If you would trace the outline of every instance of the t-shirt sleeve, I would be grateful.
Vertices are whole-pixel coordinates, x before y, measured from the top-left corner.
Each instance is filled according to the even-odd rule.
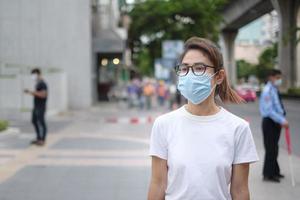
[[[236,135],[235,142],[235,147],[233,164],[249,163],[256,162],[259,160],[257,153],[256,148],[249,124],[245,124]]]
[[[167,146],[166,133],[162,130],[160,125],[159,120],[155,120],[155,121],[152,128],[151,135],[150,144],[150,148],[149,155],[152,156],[156,156],[162,159],[168,160],[167,159]]]

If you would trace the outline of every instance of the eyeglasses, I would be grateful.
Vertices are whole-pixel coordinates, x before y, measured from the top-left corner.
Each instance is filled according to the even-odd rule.
[[[189,69],[191,68],[194,75],[198,76],[202,76],[206,71],[207,68],[215,68],[215,67],[204,64],[199,62],[200,63],[195,63],[191,65],[190,65],[183,63],[180,64],[175,67],[175,69],[177,76],[185,76],[189,73]]]

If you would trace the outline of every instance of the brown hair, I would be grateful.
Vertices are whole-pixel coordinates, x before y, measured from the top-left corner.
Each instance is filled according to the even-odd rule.
[[[188,51],[193,49],[198,50],[205,54],[212,63],[215,68],[215,72],[219,72],[222,69],[224,69],[223,61],[223,57],[222,54],[217,46],[211,41],[207,39],[198,37],[192,37],[186,41],[184,47],[184,51],[181,56],[181,62],[184,57]],[[219,95],[220,99],[225,103],[240,103],[244,102],[240,96],[231,88],[227,77],[226,73],[225,71],[225,76],[223,82],[219,85],[217,85],[215,95]]]

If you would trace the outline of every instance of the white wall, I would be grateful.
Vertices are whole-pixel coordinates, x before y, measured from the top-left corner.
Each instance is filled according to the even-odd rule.
[[[8,110],[19,111],[23,110],[24,111],[28,111],[32,109],[33,105],[33,97],[29,95],[24,94],[24,89],[34,90],[34,82],[29,75],[19,75],[15,76],[0,76],[0,110],[4,112]],[[48,86],[49,91],[48,95],[47,106],[47,113],[51,115],[59,112],[67,110],[68,96],[66,95],[67,89],[67,81],[66,74],[62,72],[53,73],[45,74],[44,78]]]
[[[90,0],[0,0],[0,61],[7,63],[16,63],[23,65],[49,67],[54,67],[59,68],[66,72],[68,88],[68,106],[71,108],[81,108],[90,106],[92,102],[91,73],[92,75],[91,55]]]
[[[237,45],[236,43],[235,48],[235,60],[239,60],[241,59],[245,60],[250,63],[254,64],[258,64],[259,60],[258,59],[260,55],[267,46],[257,45],[250,44],[248,45]]]

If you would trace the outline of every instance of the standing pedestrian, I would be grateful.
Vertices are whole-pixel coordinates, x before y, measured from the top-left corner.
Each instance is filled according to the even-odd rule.
[[[263,136],[265,151],[265,157],[263,171],[263,178],[265,181],[280,182],[280,178],[285,177],[280,172],[278,161],[277,161],[279,149],[278,145],[281,131],[281,126],[286,128],[289,126],[288,122],[286,118],[286,112],[283,105],[279,92],[278,88],[282,82],[282,78],[281,71],[276,69],[272,69],[269,73],[268,77],[268,81],[263,90],[261,94],[260,101],[260,110],[262,117],[262,128]]]
[[[249,164],[258,160],[256,149],[248,122],[238,117],[216,104],[215,97],[218,95],[223,102],[242,103],[241,99],[230,86],[227,79],[223,64],[223,59],[219,49],[210,40],[194,37],[186,41],[180,64],[176,68],[176,72],[179,77],[178,84],[178,88],[182,95],[188,100],[187,104],[176,110],[161,116],[154,123],[151,135],[150,148],[150,154],[152,157],[152,176],[148,196],[148,200],[167,199],[177,200],[182,199],[186,200],[207,199],[227,200],[232,199],[249,199],[248,179],[249,169]]]
[[[45,144],[46,137],[47,133],[47,126],[45,120],[46,109],[46,105],[48,93],[48,88],[42,76],[40,69],[36,68],[31,71],[31,74],[33,79],[36,83],[35,87],[35,91],[31,91],[27,89],[24,90],[24,92],[33,96],[34,98],[34,107],[32,111],[32,122],[34,126],[36,134],[36,140],[35,140],[30,143],[35,144],[41,146]]]
[[[138,103],[138,107],[142,110],[144,107],[144,102],[143,89],[143,85],[141,80],[139,79],[138,78],[137,85],[137,93]]]
[[[163,80],[160,80],[158,84],[157,91],[159,106],[164,106],[164,104],[167,92],[165,84]]]
[[[176,95],[177,89],[175,84],[171,83],[169,87],[169,95],[170,95],[169,99],[170,103],[169,101],[170,105],[169,106],[170,110],[174,110],[177,109],[178,104],[177,106],[176,101]]]
[[[143,89],[143,92],[145,99],[146,102],[145,102],[147,110],[150,110],[152,107],[152,98],[155,92],[154,85],[153,87],[152,83],[148,80],[145,85]]]
[[[128,96],[128,107],[131,108],[135,106],[137,99],[137,89],[138,89],[134,81],[135,80],[131,80],[127,88]]]

